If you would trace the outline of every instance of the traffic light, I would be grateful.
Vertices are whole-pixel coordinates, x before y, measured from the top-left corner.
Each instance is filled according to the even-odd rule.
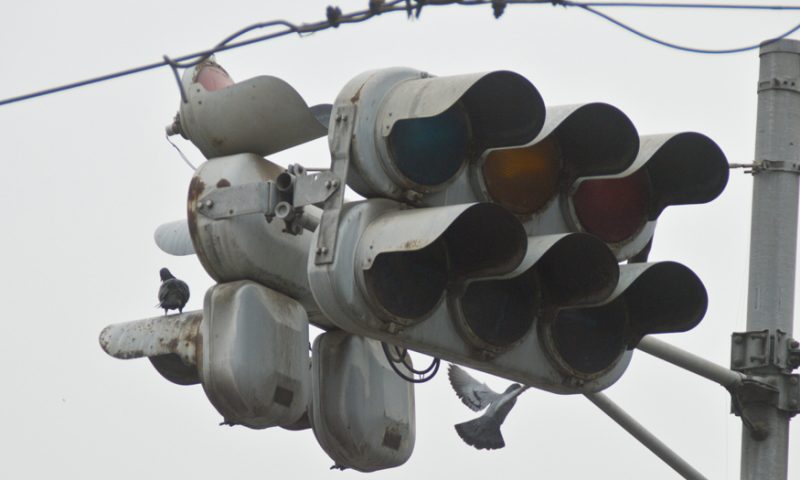
[[[397,466],[410,458],[415,438],[413,385],[400,378],[384,356],[380,342],[334,330],[317,337],[309,359],[308,321],[331,331],[336,327],[321,313],[309,288],[305,265],[311,249],[311,231],[317,227],[321,213],[319,206],[345,187],[331,172],[307,173],[300,165],[284,169],[263,157],[325,134],[331,106],[309,107],[289,85],[274,77],[260,77],[236,84],[218,64],[209,60],[186,72],[182,80],[186,96],[168,134],[179,133],[194,143],[209,160],[197,168],[188,189],[187,220],[163,224],[155,233],[157,244],[168,253],[179,255],[195,253],[205,269],[218,283],[207,292],[203,310],[109,326],[101,333],[100,342],[107,353],[118,358],[148,357],[162,376],[183,386],[201,383],[208,398],[228,424],[259,428],[278,426],[293,430],[312,428],[321,446],[339,466],[367,472]]]
[[[186,229],[176,222],[161,227],[156,234],[159,245],[172,254],[196,253],[205,270],[219,283],[208,292],[203,311],[109,327],[100,337],[105,350],[117,357],[149,356],[157,370],[176,384],[202,383],[210,400],[227,420],[256,428],[278,425],[288,428],[312,427],[320,444],[339,465],[367,472],[400,465],[410,457],[414,442],[414,388],[391,369],[382,342],[462,364],[541,389],[564,394],[597,392],[616,382],[628,366],[634,349],[644,335],[688,331],[703,319],[708,301],[703,283],[690,269],[675,262],[645,262],[658,217],[667,206],[709,202],[725,188],[728,171],[725,156],[713,141],[696,132],[640,137],[627,115],[604,102],[546,108],[539,91],[524,77],[509,71],[439,77],[408,68],[374,70],[355,77],[341,90],[333,106],[309,107],[291,86],[274,77],[259,77],[236,84],[220,66],[209,60],[186,72],[182,81],[186,98],[168,132],[183,134],[209,159],[196,170],[189,187]],[[311,173],[296,164],[284,169],[263,157],[328,133],[332,168]],[[309,368],[307,328],[309,321],[327,331],[315,340]],[[362,201],[344,202],[345,185],[365,197]]]
[[[259,76],[235,84],[228,74],[212,57],[192,68],[187,69],[184,73],[181,84],[185,97],[181,102],[179,112],[167,130],[170,135],[178,134],[190,140],[208,159],[241,153],[248,153],[266,156],[326,135],[326,126],[322,121],[327,118],[327,106],[321,105],[309,108],[297,91],[283,80],[273,76]]]
[[[308,349],[308,323],[306,312],[297,301],[249,280],[216,285],[206,292],[203,310],[113,325],[105,328],[100,336],[100,344],[109,355],[123,359],[148,357],[163,376],[174,383],[185,385],[201,383],[208,398],[223,417],[225,423],[259,429],[275,426],[296,429],[307,413],[311,392]]]
[[[363,472],[369,472],[398,466],[410,459],[415,443],[415,418],[414,385],[400,378],[390,366],[379,342],[338,330],[333,330],[318,335],[313,344],[311,422],[315,436],[322,447],[340,468],[347,467]]]
[[[511,71],[438,78],[408,69],[386,69],[358,75],[343,88],[333,106],[329,135],[334,171],[346,172],[347,184],[368,199],[325,209],[315,239],[316,253],[308,258],[310,288],[323,314],[340,328],[493,373],[535,387],[561,393],[595,392],[613,384],[626,369],[632,350],[644,335],[688,330],[700,322],[708,305],[704,286],[691,270],[675,262],[618,264],[625,260],[641,261],[654,233],[656,219],[667,205],[708,202],[721,192],[727,180],[727,163],[720,149],[707,136],[691,133],[640,138],[630,119],[615,107],[602,103],[546,108],[532,85]]]

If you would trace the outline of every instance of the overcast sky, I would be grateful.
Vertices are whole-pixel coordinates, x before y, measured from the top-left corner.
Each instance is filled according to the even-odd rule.
[[[98,346],[97,335],[108,324],[154,316],[159,267],[167,266],[192,286],[190,309],[201,309],[203,294],[213,283],[194,256],[172,257],[158,250],[151,235],[160,223],[185,217],[185,197],[192,173],[162,134],[178,107],[179,95],[170,70],[161,69],[0,108],[3,168],[0,299],[2,303],[0,366],[3,387],[0,408],[0,478],[303,478],[353,478],[364,474],[328,470],[333,463],[317,444],[311,431],[253,430],[217,426],[221,419],[198,386],[180,387],[161,378],[146,360],[120,361],[107,356]],[[425,8],[419,21],[394,14],[300,38],[292,36],[221,54],[217,58],[237,81],[268,73],[290,82],[310,104],[331,103],[342,86],[361,71],[388,66],[407,66],[443,75],[508,68],[530,78],[549,105],[597,101],[613,103],[628,114],[642,134],[695,130],[714,138],[733,163],[753,161],[758,52],[721,56],[686,54],[648,43],[584,11],[547,6],[509,6],[501,19],[494,20],[490,7]],[[0,44],[4,45],[0,97],[7,97],[204,49],[248,23],[280,18],[303,23],[324,19],[325,1],[43,1],[31,0],[6,4],[0,17]],[[465,480],[502,474],[514,478],[673,478],[677,475],[585,399],[532,390],[523,394],[503,429],[507,448],[494,452],[477,451],[462,443],[451,425],[475,417],[451,392],[443,373],[436,380],[416,387],[417,440],[413,457],[400,468],[370,474],[371,478],[411,478],[442,473]],[[708,288],[710,303],[706,319],[691,332],[661,338],[727,366],[731,331],[745,331],[751,178],[734,170],[726,191],[710,205],[669,208],[660,219],[651,260],[676,260],[694,269]],[[637,351],[625,376],[605,392],[711,479],[738,479],[740,421],[729,413],[729,397],[723,389]],[[607,11],[651,34],[683,44],[709,48],[738,47],[780,34],[800,22],[799,13],[750,13],[619,10]],[[328,166],[327,142],[323,139],[271,158],[282,165]],[[800,471],[797,429],[793,430],[790,471]],[[204,159],[190,143],[180,140],[179,145],[195,164]],[[366,7],[365,0],[340,2],[344,12]],[[505,389],[506,380],[482,376],[495,389]]]

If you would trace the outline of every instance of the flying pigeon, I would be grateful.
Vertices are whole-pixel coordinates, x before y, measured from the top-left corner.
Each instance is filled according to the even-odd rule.
[[[183,308],[186,304],[190,296],[189,288],[187,284],[181,280],[175,278],[167,268],[160,269],[160,277],[162,282],[158,292],[159,307],[164,309],[166,316],[169,310],[178,310],[181,314]]]
[[[487,408],[482,416],[473,420],[455,425],[455,429],[461,438],[468,444],[478,449],[502,449],[505,445],[500,429],[506,417],[515,404],[518,396],[528,388],[516,383],[512,384],[502,393],[498,393],[490,389],[487,385],[476,380],[460,367],[450,364],[448,374],[451,384],[457,395],[465,405],[474,411],[479,411]]]

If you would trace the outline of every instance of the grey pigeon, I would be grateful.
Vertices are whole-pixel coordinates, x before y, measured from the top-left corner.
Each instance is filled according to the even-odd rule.
[[[455,425],[455,429],[461,438],[468,444],[478,449],[502,449],[505,445],[500,429],[506,417],[516,402],[517,397],[528,388],[516,383],[512,384],[502,393],[498,393],[492,390],[485,384],[475,379],[460,367],[450,364],[448,374],[451,384],[457,395],[465,405],[474,411],[486,410],[482,416],[476,419]]]
[[[189,288],[187,284],[181,280],[175,278],[167,268],[160,269],[160,277],[162,282],[158,292],[159,307],[164,309],[166,316],[169,310],[177,310],[181,313],[190,296]]]

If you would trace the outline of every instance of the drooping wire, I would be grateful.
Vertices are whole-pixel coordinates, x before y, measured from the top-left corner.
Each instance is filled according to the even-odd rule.
[[[760,43],[742,47],[722,49],[706,49],[684,46],[662,40],[640,31],[620,21],[585,4],[569,2],[564,2],[571,6],[577,6],[614,24],[625,30],[651,42],[674,49],[686,52],[702,54],[726,54],[739,53],[757,49],[764,45],[774,43],[790,35],[800,29],[800,23],[786,32],[779,36]]]
[[[284,36],[293,33],[300,35],[317,32],[333,26],[327,21],[322,21],[314,23],[298,25],[282,20],[277,20],[255,24],[244,28],[229,36],[213,48],[173,58],[170,63],[166,60],[123,70],[22,95],[0,100],[0,106],[81,87],[114,79],[132,75],[167,66],[173,65],[178,68],[188,68],[204,61],[215,53],[234,49]],[[399,8],[395,6],[406,0],[394,0],[384,3],[382,8],[374,12],[368,9],[342,15],[338,20],[338,24],[362,22],[376,15],[387,12],[400,11],[405,11],[405,7]],[[236,42],[234,40],[249,32],[279,25],[285,26],[284,30]]]
[[[392,355],[389,345],[381,341],[382,347],[388,363],[398,376],[411,383],[423,383],[431,380],[438,373],[440,362],[440,358],[434,358],[429,366],[422,370],[417,370],[410,363],[407,349],[400,350],[395,345],[395,355]],[[402,364],[405,369],[412,375],[410,376],[399,368],[397,364]]]
[[[183,160],[192,170],[196,171],[197,168],[192,164],[176,144],[172,142],[172,141],[169,137],[169,135],[166,135],[166,139],[178,152],[180,156]]]
[[[228,36],[213,48],[171,59],[165,56],[162,61],[136,67],[0,100],[1,106],[136,74],[170,65],[174,72],[179,68],[188,68],[204,61],[216,53],[266,41],[294,33],[302,36],[330,28],[337,28],[343,24],[363,22],[382,13],[406,12],[410,18],[419,18],[423,7],[454,5],[473,6],[490,4],[497,19],[501,16],[508,4],[548,4],[565,7],[577,7],[596,15],[642,38],[663,46],[687,52],[707,54],[726,54],[744,52],[782,39],[800,29],[800,24],[781,35],[763,43],[744,47],[714,50],[682,46],[653,37],[595,9],[610,7],[757,10],[800,10],[799,5],[765,5],[751,4],[747,5],[698,3],[694,4],[631,2],[576,2],[563,0],[369,0],[369,8],[345,14],[335,7],[329,7],[325,21],[296,25],[283,19],[258,23],[246,27]],[[283,26],[283,30],[239,41],[233,41],[254,30]]]

